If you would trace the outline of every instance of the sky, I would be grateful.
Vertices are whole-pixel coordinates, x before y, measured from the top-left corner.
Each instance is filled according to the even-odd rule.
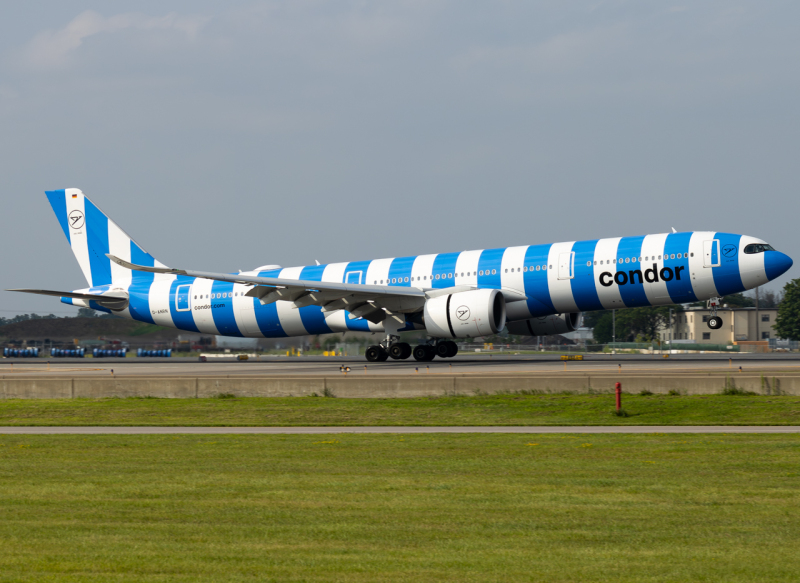
[[[7,5],[0,23],[0,176],[7,219],[1,232],[2,289],[18,287],[72,290],[86,285],[43,191],[77,186],[152,255],[169,266],[206,271],[234,271],[272,263],[287,266],[664,232],[706,229],[754,235],[794,257],[796,266],[766,288],[777,290],[800,273],[800,240],[797,229],[800,182],[800,3],[727,0],[684,3],[636,1],[406,1],[176,2],[77,2],[63,0]],[[30,312],[70,315],[76,311],[52,298],[0,292],[0,317]]]

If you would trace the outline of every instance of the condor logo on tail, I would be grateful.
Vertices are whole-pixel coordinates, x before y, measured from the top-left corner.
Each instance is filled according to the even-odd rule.
[[[661,280],[668,282],[674,279],[681,281],[681,272],[686,268],[683,266],[677,266],[673,269],[669,267],[663,267],[659,272],[657,264],[654,263],[651,269],[646,269],[643,276],[642,270],[618,271],[614,274],[607,272],[601,273],[598,279],[600,284],[605,287],[609,287],[615,283],[619,285],[635,284],[638,276],[638,283],[642,284],[645,280],[649,283],[655,283]]]

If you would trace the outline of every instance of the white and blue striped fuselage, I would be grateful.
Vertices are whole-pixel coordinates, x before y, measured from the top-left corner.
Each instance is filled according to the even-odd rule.
[[[310,281],[414,287],[426,290],[464,286],[476,289],[497,289],[527,297],[507,304],[508,322],[555,314],[687,303],[744,291],[769,282],[786,270],[785,256],[778,252],[745,253],[746,246],[764,242],[749,236],[715,232],[690,232],[513,247],[287,268],[241,274]],[[265,305],[244,294],[253,286],[177,275],[145,273],[121,269],[113,284],[88,288],[92,294],[114,289],[129,292],[129,306],[118,314],[140,321],[206,334],[270,338],[350,331],[383,332],[385,325],[360,318],[350,319],[346,310],[325,312],[318,306],[297,307],[291,302],[279,301]],[[111,244],[108,249],[119,258],[143,264],[134,242],[126,249]],[[108,311],[93,302],[63,298],[64,302]],[[403,329],[424,328],[409,321]]]

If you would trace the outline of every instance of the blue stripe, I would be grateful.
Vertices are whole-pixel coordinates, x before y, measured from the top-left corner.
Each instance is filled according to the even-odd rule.
[[[136,271],[132,271],[132,281],[129,287],[129,310],[133,319],[154,324],[155,322],[150,311],[150,306],[149,297],[151,285],[154,280],[155,274],[147,272]],[[155,263],[153,258],[132,241],[130,245],[131,262],[138,265],[148,266],[152,267]]]
[[[716,233],[715,239],[719,239],[720,245],[720,251],[719,258],[720,266],[712,268],[715,286],[719,296],[724,296],[730,294],[737,293],[745,290],[740,274],[738,260],[738,249],[740,244],[741,236],[727,233]],[[735,247],[736,251],[726,255],[725,250],[728,245]]]
[[[319,306],[309,306],[299,309],[302,323],[305,329],[311,334],[325,334],[333,332],[325,321],[324,314]],[[308,266],[301,270],[300,279],[308,281],[321,281],[326,265]]]
[[[528,247],[525,258],[525,264],[528,268],[528,272],[524,272],[525,293],[528,297],[527,305],[532,316],[543,316],[556,313],[549,290],[547,266],[551,245],[546,245],[537,245]],[[542,269],[536,271],[535,267],[539,265]]]
[[[262,305],[258,299],[253,298],[253,308],[257,324],[263,336],[272,338],[288,336],[282,328],[279,317],[277,313],[277,307],[275,303]],[[273,269],[275,270],[262,271],[258,273],[259,276],[266,277],[279,277],[281,269]]]
[[[594,277],[594,258],[597,240],[593,241],[583,241],[574,243],[572,250],[575,254],[574,263],[574,277],[571,281],[571,286],[573,297],[579,310],[584,311],[599,310],[603,309],[597,293]]]
[[[357,283],[366,284],[366,279],[367,271],[370,265],[371,261],[359,261],[349,263],[344,271],[342,283]]]
[[[494,249],[487,249],[482,251],[478,263],[478,288],[502,289],[501,278],[502,259],[506,248],[496,248]],[[455,261],[452,266],[455,268]],[[483,270],[483,275],[480,274]]]
[[[110,314],[113,312],[109,309],[105,307],[100,305],[96,302],[90,299],[89,303],[89,307],[94,310],[104,312]]]
[[[212,316],[216,327],[220,335],[231,336],[243,336],[236,323],[234,313],[232,293],[234,284],[230,282],[214,281],[211,288],[211,292],[212,298],[209,298]],[[220,294],[225,294],[225,297],[219,297]],[[216,293],[216,298],[213,297]]]
[[[85,211],[85,227],[87,239],[92,280],[92,285],[102,285],[112,283],[110,261],[106,256],[109,252],[108,227],[108,218],[88,199],[84,197]]]
[[[669,295],[674,303],[696,302],[697,298],[693,290],[691,280],[691,274],[689,266],[689,258],[684,258],[683,255],[688,255],[692,233],[681,233],[669,234],[665,242],[663,266],[671,269],[673,274],[672,280],[666,282]]]
[[[183,276],[179,276],[171,282],[169,294],[169,310],[175,327],[184,330],[199,332],[194,320],[192,313],[192,309],[194,304],[193,300],[189,301],[190,309],[186,311],[177,311],[177,288],[180,286],[190,285],[197,281],[193,278]],[[188,292],[191,294],[191,287]]]
[[[281,337],[287,337],[288,335],[282,328],[277,312],[277,307],[275,303],[263,305],[258,300],[253,298],[256,321],[263,336],[272,338]]]
[[[370,331],[369,327],[370,323],[368,320],[362,318],[350,319],[349,317],[349,313],[346,313],[345,319],[347,328],[348,330],[357,331],[368,332]]]
[[[343,283],[360,283],[364,284],[366,280],[367,271],[370,265],[371,261],[360,261],[349,263],[344,271],[343,278]],[[349,312],[345,311],[345,324],[348,330],[359,331],[369,331],[369,321],[359,318],[353,319],[349,319]]]
[[[445,288],[455,286],[455,278],[446,277],[449,275],[454,274],[457,261],[460,254],[459,252],[438,254],[433,262],[432,273],[434,279],[431,286],[433,288]],[[440,278],[437,280],[435,275],[439,275]],[[498,275],[499,278],[499,270]]]
[[[416,257],[413,257],[409,257],[395,258],[391,263],[388,276],[390,281],[394,278],[398,278],[398,282],[390,285],[403,285],[407,287],[414,285],[411,281],[405,282],[406,277],[410,278],[412,272],[412,268]]]
[[[65,191],[63,188],[62,190],[46,191],[46,195],[68,241],[70,241],[67,212],[67,204]]]
[[[644,236],[637,237],[625,237],[620,240],[617,251],[617,258],[616,271],[625,273],[627,283],[623,285],[618,285],[623,302],[626,307],[638,307],[650,305],[645,292],[643,266],[639,259],[641,252]],[[624,263],[625,258],[630,258],[630,262]]]

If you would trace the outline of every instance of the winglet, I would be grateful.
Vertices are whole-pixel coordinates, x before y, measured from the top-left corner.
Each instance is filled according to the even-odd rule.
[[[672,228],[672,233],[677,233],[676,229],[673,227]]]
[[[105,255],[113,262],[127,269],[134,271],[140,271],[164,274],[186,275],[186,271],[182,270],[165,267],[153,267],[133,264],[110,254]]]

